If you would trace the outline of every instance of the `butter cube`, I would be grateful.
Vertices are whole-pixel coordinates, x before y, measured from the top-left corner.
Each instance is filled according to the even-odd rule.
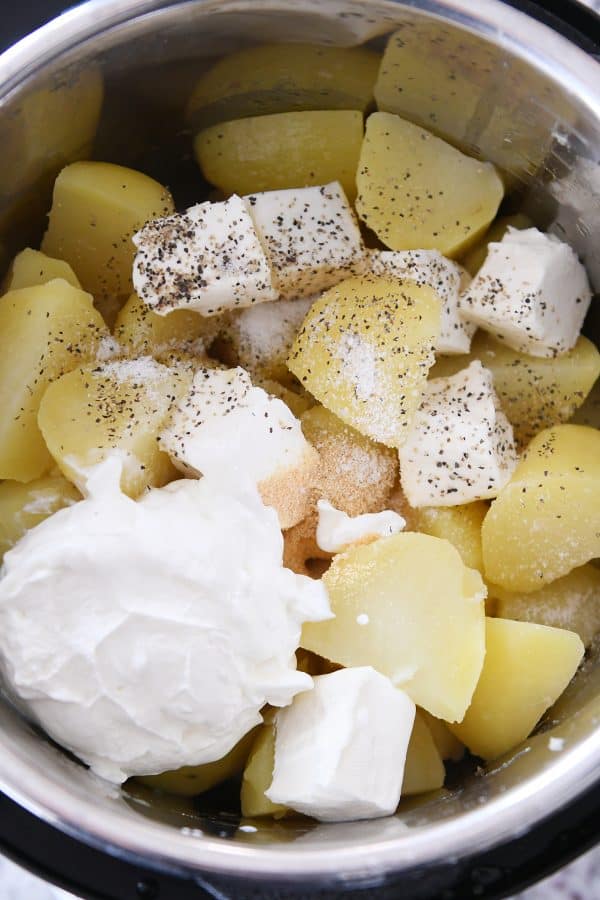
[[[554,236],[543,233],[534,228],[523,230],[509,228],[500,242],[489,244],[486,260],[459,302],[459,309],[464,317],[516,350],[538,357],[553,357],[567,352],[575,345],[591,299],[591,292],[586,273],[572,248]]]
[[[389,679],[368,666],[341,670],[313,678],[314,690],[298,694],[291,705],[277,712],[274,773],[271,787],[265,792],[268,799],[325,822],[376,818],[393,814],[399,802],[408,745],[415,717],[415,705],[404,692],[394,687]]]
[[[493,388],[492,374],[475,360],[465,369],[450,377],[431,379],[427,384],[421,405],[415,417],[407,439],[399,451],[402,488],[411,506],[453,506],[494,497],[508,481],[517,463],[512,427],[499,407],[499,402]]]
[[[324,290],[355,274],[360,274],[367,266],[367,257],[355,217],[341,186],[336,181],[326,185],[258,193],[247,197],[253,221],[273,270],[273,280],[282,298],[307,297]]]
[[[312,497],[311,490],[319,457],[304,437],[300,424],[283,401],[270,395],[261,388],[253,386],[247,372],[239,368],[225,370],[201,368],[195,374],[191,389],[174,410],[160,437],[160,444],[178,468],[186,473],[249,482],[258,485],[264,504],[276,508],[282,528],[289,528],[302,520],[309,512]]]
[[[227,309],[242,307],[276,299],[278,294],[272,283],[270,266],[255,229],[245,200],[235,195],[225,201],[200,203],[182,213],[150,221],[132,237],[137,249],[133,269],[133,284],[138,296],[157,313],[165,315],[176,309],[196,310],[205,316],[215,315]]]

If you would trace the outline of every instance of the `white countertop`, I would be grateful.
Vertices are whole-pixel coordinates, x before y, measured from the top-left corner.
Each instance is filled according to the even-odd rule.
[[[531,888],[511,900],[600,900],[600,845],[550,878]],[[7,860],[0,857],[0,900],[72,900],[72,895],[52,887],[22,870]]]

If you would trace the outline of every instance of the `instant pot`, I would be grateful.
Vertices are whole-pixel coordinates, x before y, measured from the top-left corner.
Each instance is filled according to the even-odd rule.
[[[183,112],[195,79],[219,56],[249,43],[283,41],[382,46],[388,33],[401,28],[416,49],[412,97],[447,99],[448,114],[438,126],[444,137],[501,166],[510,189],[505,211],[523,210],[540,226],[568,240],[584,260],[595,289],[600,289],[600,68],[597,60],[600,24],[592,3],[477,0],[90,0],[45,25],[0,56],[0,251],[5,263],[16,250],[40,240],[55,175],[66,162],[90,156],[139,168],[170,186],[180,207],[196,201],[209,191],[191,157],[191,131]],[[141,786],[119,789],[96,778],[5,704],[0,704],[0,845],[3,852],[48,879],[86,897],[110,900],[211,898],[333,898],[352,892],[364,898],[500,898],[546,875],[596,842],[600,831],[600,645],[589,654],[576,678],[530,739],[505,758],[484,766],[458,764],[440,792],[403,802],[396,816],[376,821],[320,825],[308,821],[243,823],[233,791],[220,789],[193,800],[161,795]],[[38,10],[23,4],[1,13],[4,45],[28,30],[58,4],[40,1]],[[75,90],[92,71],[103,78],[104,100],[99,126],[90,133],[86,94]],[[599,341],[600,316],[590,315],[586,333]],[[408,106],[427,122],[426,98],[419,105]]]

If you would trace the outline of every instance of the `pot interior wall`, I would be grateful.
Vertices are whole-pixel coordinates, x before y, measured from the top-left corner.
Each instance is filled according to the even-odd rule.
[[[196,78],[219,56],[241,46],[264,41],[303,41],[346,46],[366,42],[382,48],[386,34],[400,28],[411,55],[413,78],[404,89],[405,115],[503,168],[510,188],[505,209],[527,211],[540,227],[549,228],[572,243],[583,257],[597,289],[600,285],[600,249],[596,239],[600,206],[599,123],[593,121],[588,107],[559,83],[514,54],[470,30],[414,8],[386,2],[251,2],[229,1],[179,4],[141,15],[32,68],[25,80],[0,97],[3,161],[0,173],[0,250],[5,264],[20,247],[40,241],[54,178],[64,164],[79,158],[95,158],[137,167],[170,186],[180,208],[204,198],[209,190],[191,156],[191,129],[183,113]],[[323,827],[304,821],[261,824],[256,832],[240,831],[236,800],[220,792],[193,801],[161,796],[141,787],[127,787],[122,793],[101,782],[26,724],[6,705],[0,709],[4,745],[22,760],[22,778],[39,777],[70,793],[89,819],[82,824],[93,830],[93,813],[116,815],[123,826],[142,817],[179,829],[190,829],[249,845],[348,846],[407,838],[436,822],[452,820],[519,787],[528,779],[556,766],[558,756],[548,749],[549,734],[565,739],[565,752],[577,752],[589,738],[600,715],[600,673],[592,654],[575,681],[532,738],[505,759],[485,768],[465,767],[452,773],[449,787],[428,797],[403,803],[397,816],[385,821]],[[100,79],[105,93],[98,123],[95,114]]]

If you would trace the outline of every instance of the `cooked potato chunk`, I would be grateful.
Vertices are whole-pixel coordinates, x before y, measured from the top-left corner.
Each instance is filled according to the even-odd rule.
[[[372,99],[373,89],[379,63],[379,55],[365,48],[343,48],[294,43],[287,43],[249,47],[230,55],[215,64],[198,82],[188,104],[187,117],[193,127],[202,127],[229,120],[298,110],[365,109]]]
[[[584,653],[583,644],[577,635],[569,631],[529,623],[487,618],[486,623],[486,654],[482,672],[470,705],[461,723],[450,725],[451,731],[475,754],[489,761],[511,750],[527,738],[543,714],[556,700],[565,689],[575,673]]]
[[[159,449],[157,438],[172,405],[189,387],[192,378],[186,373],[167,368],[146,357],[138,360],[120,360],[99,366],[90,366],[77,369],[54,382],[45,393],[40,408],[38,421],[49,449],[64,475],[82,490],[86,485],[88,469],[106,458],[111,452],[119,454],[123,461],[121,489],[135,499],[146,487],[164,485],[177,474],[167,455]]]
[[[443,761],[447,760],[458,761],[464,756],[465,748],[461,741],[450,731],[447,724],[424,710],[420,709],[417,713],[425,722],[431,734],[440,756]]]
[[[469,704],[480,673],[484,654],[484,605],[485,589],[480,574],[464,566],[456,549],[447,541],[416,533],[402,533],[365,545],[357,545],[337,556],[323,578],[336,619],[304,626],[301,643],[303,647],[344,666],[372,666],[387,676],[419,705],[435,715],[449,721],[460,721]]]
[[[327,498],[333,506],[351,516],[357,516],[363,513],[374,513],[385,509],[398,475],[398,460],[394,451],[365,437],[353,428],[345,424],[330,411],[319,405],[313,407],[301,416],[302,433],[319,453],[319,467],[316,488],[317,496]]]
[[[53,78],[44,78],[43,86],[23,91],[21,104],[3,120],[3,164],[0,173],[0,194],[4,198],[24,193],[27,188],[42,184],[45,192],[49,179],[65,164],[91,156],[103,100],[103,79],[99,67],[87,64],[79,67],[69,67]]]
[[[81,286],[70,265],[62,260],[52,258],[41,252],[27,247],[17,255],[12,263],[5,286],[5,290],[10,291],[43,284],[56,278],[62,278],[75,288],[80,288]]]
[[[600,374],[600,353],[592,342],[581,336],[572,350],[555,358],[533,357],[514,350],[484,332],[477,332],[469,355],[440,357],[431,371],[431,377],[443,377],[453,374],[477,359],[493,373],[494,385],[503,411],[513,426],[516,441],[522,446],[528,443],[541,429],[567,422],[583,402]]]
[[[197,766],[186,766],[176,770],[154,775],[136,777],[136,781],[164,792],[181,796],[194,796],[205,792],[242,772],[256,736],[255,728],[239,741],[225,757],[216,761]]]
[[[241,790],[241,810],[244,817],[272,816],[278,818],[284,815],[286,811],[286,807],[280,804],[275,804],[265,796],[265,792],[271,785],[273,778],[275,751],[275,733],[273,724],[266,724],[260,728],[253,744],[243,776]]]
[[[502,182],[493,166],[470,158],[432,134],[413,124],[389,113],[375,113],[369,117],[360,157],[357,178],[358,195],[356,205],[359,216],[377,235],[386,246],[393,250],[436,249],[448,256],[455,256],[466,250],[486,229],[495,215],[503,194]]]
[[[118,314],[115,322],[114,333],[115,338],[128,355],[139,356],[160,354],[173,350],[188,351],[193,350],[202,351],[205,345],[209,345],[217,333],[220,322],[219,317],[207,318],[192,310],[177,310],[164,316],[154,312],[134,292]]]
[[[509,227],[524,230],[533,227],[533,223],[530,218],[521,213],[498,218],[490,227],[481,240],[474,245],[461,259],[461,263],[471,276],[475,276],[485,261],[488,250],[488,244],[494,242],[500,242]]]
[[[435,790],[443,786],[445,777],[445,768],[438,749],[426,722],[419,710],[417,710],[406,757],[402,787],[401,796],[408,796]]]
[[[43,285],[12,291],[0,298],[0,425],[0,478],[27,482],[50,470],[52,459],[37,424],[37,414],[42,395],[50,382],[94,355],[101,340],[108,336],[108,332],[89,295],[60,279],[55,279]]]
[[[575,413],[572,418],[572,423],[577,424],[586,425],[600,430],[600,380],[598,380],[586,398],[583,404]]]
[[[74,486],[61,476],[45,476],[25,484],[13,481],[0,482],[0,564],[5,553],[30,529],[63,507],[71,505],[80,499],[80,494]]]
[[[413,530],[448,540],[458,551],[465,565],[483,572],[483,561],[481,541],[481,528],[483,520],[489,508],[487,503],[483,501],[476,502],[454,507],[424,507],[413,510],[411,518],[411,526]]]
[[[67,261],[72,267],[84,288],[92,293],[98,303],[117,297],[124,298],[132,292],[132,266],[136,249],[130,237],[149,220],[168,215],[174,211],[173,201],[169,193],[162,185],[138,171],[107,163],[86,161],[75,163],[64,168],[56,180],[47,231],[42,243],[43,252]]]
[[[419,405],[427,374],[434,360],[434,346],[440,331],[441,312],[439,299],[431,288],[410,282],[402,284],[393,278],[370,276],[352,277],[325,292],[312,306],[294,343],[288,363],[290,369],[316,398],[344,422],[370,438],[391,447],[400,446],[405,439],[413,416]]]
[[[363,135],[363,117],[361,111],[341,110],[317,110],[311,111],[288,112],[229,121],[208,128],[198,134],[194,142],[195,156],[206,179],[225,193],[248,194],[266,191],[326,184],[336,180],[340,183],[349,199],[353,200],[356,194],[355,177]]]
[[[576,569],[539,590],[529,593],[516,593],[507,591],[490,584],[490,592],[496,598],[496,614],[501,618],[532,622],[553,627],[562,628],[577,633],[586,647],[590,645],[594,637],[600,630],[600,570],[592,565],[587,565]]]
[[[584,426],[563,425],[541,432],[531,443],[509,482],[492,504],[482,525],[482,541],[485,575],[492,582],[508,590],[522,592],[535,591],[600,555],[600,432]]]

